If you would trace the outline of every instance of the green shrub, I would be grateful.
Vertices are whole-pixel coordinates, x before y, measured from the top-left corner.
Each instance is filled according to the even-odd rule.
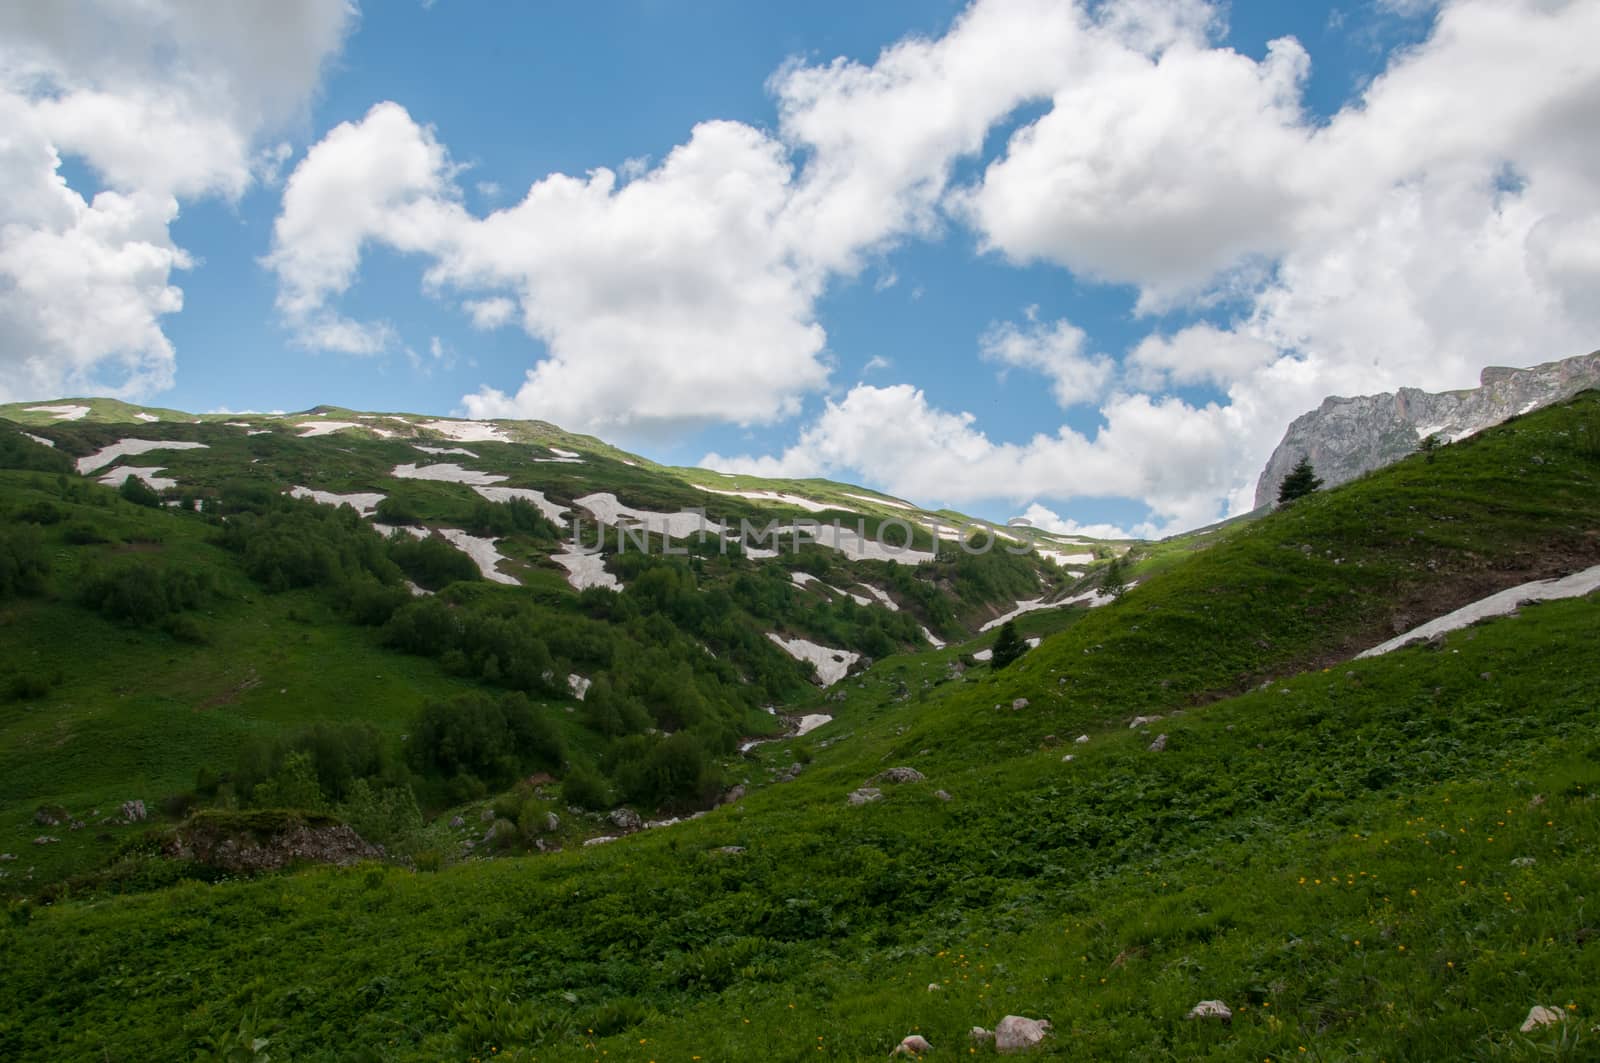
[[[584,764],[572,766],[562,783],[562,800],[567,805],[593,811],[609,808],[612,803],[607,785],[603,777],[591,766]]]
[[[555,725],[518,693],[494,698],[479,694],[468,694],[447,702],[433,702],[424,708],[411,727],[407,753],[414,769],[438,779],[469,775],[491,786],[504,785],[531,768],[555,768],[564,759],[564,744]]]
[[[476,563],[467,555],[444,539],[434,535],[421,540],[403,533],[393,538],[388,545],[388,557],[414,581],[424,588],[436,590],[456,581],[471,581],[481,579],[481,573]]]
[[[49,556],[45,549],[42,533],[36,527],[15,526],[0,529],[0,599],[19,595],[36,593],[43,589],[51,568]]]
[[[173,568],[159,568],[147,563],[124,561],[105,569],[88,569],[81,578],[79,597],[82,603],[112,619],[141,624],[155,624],[176,613],[199,606],[210,595],[210,579],[206,573]]]
[[[162,504],[159,493],[137,476],[128,475],[118,488],[118,495],[124,500],[139,506],[150,508],[157,508]]]

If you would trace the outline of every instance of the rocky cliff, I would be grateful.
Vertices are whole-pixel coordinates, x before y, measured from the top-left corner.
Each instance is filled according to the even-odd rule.
[[[1413,453],[1421,439],[1434,434],[1451,443],[1512,417],[1568,398],[1588,388],[1600,387],[1600,352],[1522,369],[1493,367],[1482,370],[1479,388],[1439,393],[1403,388],[1396,392],[1351,398],[1332,397],[1292,422],[1259,478],[1255,496],[1256,507],[1275,503],[1279,484],[1302,456],[1308,456],[1327,487],[1342,483]]]

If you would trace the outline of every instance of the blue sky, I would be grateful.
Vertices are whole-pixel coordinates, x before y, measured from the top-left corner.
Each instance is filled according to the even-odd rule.
[[[1568,48],[1594,21],[1581,4],[1348,0],[1340,4],[1151,0],[880,3],[516,5],[301,0],[250,6],[230,26],[187,25],[185,11],[108,17],[103,37],[14,13],[1,63],[9,104],[40,140],[10,162],[78,212],[76,230],[46,211],[11,219],[42,242],[12,241],[10,269],[59,270],[62,281],[0,311],[4,399],[98,390],[187,409],[298,409],[314,405],[556,419],[668,462],[788,475],[829,475],[1001,518],[1027,512],[1048,523],[1169,532],[1242,511],[1260,464],[1290,419],[1329,393],[1470,385],[1484,364],[1521,364],[1584,353],[1595,322],[1575,298],[1594,268],[1561,248],[1594,211],[1592,175],[1558,145],[1593,130],[1593,62]],[[125,127],[160,131],[125,145],[104,122],[112,100]],[[1528,98],[1500,111],[1488,95],[1501,78]],[[518,211],[532,185],[566,204]],[[1422,250],[1483,260],[1442,271]],[[121,226],[88,224],[114,203],[125,198]]]

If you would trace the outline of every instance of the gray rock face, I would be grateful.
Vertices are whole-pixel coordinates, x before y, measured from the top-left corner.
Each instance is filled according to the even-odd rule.
[[[879,781],[896,784],[914,783],[924,781],[926,776],[915,768],[901,766],[888,769],[874,777],[871,781]]]
[[[1396,392],[1351,398],[1330,397],[1318,408],[1294,420],[1262,472],[1254,495],[1257,508],[1275,503],[1280,483],[1302,456],[1308,457],[1327,488],[1339,484],[1410,455],[1425,436],[1436,435],[1451,443],[1517,415],[1564,400],[1587,388],[1600,387],[1600,351],[1527,369],[1485,368],[1480,375],[1480,388],[1439,393],[1403,388]]]
[[[611,824],[624,831],[635,831],[643,828],[643,821],[636,812],[626,808],[620,808],[611,812],[607,818]]]

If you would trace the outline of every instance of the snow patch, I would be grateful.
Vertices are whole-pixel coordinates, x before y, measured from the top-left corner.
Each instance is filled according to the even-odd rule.
[[[56,446],[55,442],[46,438],[26,432],[20,433],[38,444],[53,448]]]
[[[924,625],[921,629],[922,633],[928,642],[936,649],[942,649],[946,647],[947,643],[936,636]]]
[[[304,422],[294,426],[300,429],[299,436],[303,438],[310,438],[328,435],[345,429],[365,427],[357,422],[335,421],[320,421],[316,422]]]
[[[877,497],[851,493],[846,493],[845,496],[856,500],[903,510],[911,511],[917,509],[913,505],[900,501]]]
[[[899,606],[885,591],[875,586],[864,584],[858,584],[875,598],[882,605],[892,611],[899,612]]]
[[[54,415],[58,421],[73,421],[81,419],[91,412],[90,407],[78,405],[46,405],[25,408],[25,412],[49,413]]]
[[[486,486],[508,479],[506,475],[492,474],[471,470],[467,470],[456,464],[444,463],[422,466],[409,463],[395,466],[390,475],[398,479],[456,483],[474,486]]]
[[[803,736],[831,722],[833,717],[826,714],[806,714],[800,718],[794,733],[795,737]]]
[[[580,453],[553,446],[548,446],[547,449],[560,458],[582,460],[582,456]]]
[[[622,504],[614,493],[595,493],[576,499],[577,504],[589,510],[596,520],[604,524],[641,527],[653,534],[664,535],[673,539],[685,539],[702,532],[719,536],[727,531],[722,525],[708,519],[703,512],[683,511],[675,514],[636,509]]]
[[[419,423],[420,427],[433,431],[459,442],[483,442],[487,441],[504,442],[510,441],[499,426],[490,423],[477,421],[432,420]]]
[[[536,505],[542,514],[550,520],[559,524],[565,520],[568,509],[551,501],[540,491],[534,489],[491,486],[474,486],[474,491],[487,500],[493,502],[502,503],[517,499],[528,501]]]
[[[569,674],[567,678],[567,684],[574,697],[578,700],[584,700],[588,691],[592,685],[592,679],[576,674]]]
[[[774,502],[791,505],[809,512],[820,512],[836,508],[831,504],[788,493],[771,490],[731,490],[717,489],[696,485],[704,492],[723,496],[744,498],[752,500]]]
[[[77,459],[76,466],[78,473],[85,474],[111,464],[122,457],[142,454],[156,450],[174,450],[207,449],[206,444],[193,442],[129,439],[123,439],[88,456]]]
[[[561,553],[550,556],[552,560],[567,570],[569,583],[579,591],[592,587],[599,587],[619,592],[623,586],[615,575],[605,570],[603,554],[595,552],[569,548]]]
[[[372,527],[385,537],[391,536],[396,532],[404,532],[418,539],[426,539],[431,533],[428,528],[409,525],[392,525],[378,522],[374,522]]]
[[[1017,602],[1014,609],[982,625],[978,631],[985,632],[992,630],[1017,617],[1029,612],[1054,608],[1067,603],[1063,602],[1047,602],[1041,598],[1033,600]]]
[[[160,417],[140,411],[133,414],[136,419],[147,423],[161,421]]]
[[[379,503],[387,496],[381,493],[364,493],[340,494],[317,490],[297,485],[290,488],[287,493],[293,498],[308,498],[318,503],[335,506],[350,505],[363,517],[371,516]]]
[[[1359,654],[1358,659],[1379,656],[1413,643],[1468,626],[1481,620],[1513,614],[1521,604],[1585,596],[1600,589],[1600,566],[1595,566],[1560,579],[1535,581],[1496,593],[1436,619]]]
[[[768,633],[768,638],[795,659],[810,662],[814,667],[822,686],[827,688],[845,677],[850,667],[860,659],[860,655],[850,651],[826,647],[801,638],[785,639],[775,633]]]
[[[413,448],[421,452],[432,455],[439,456],[456,454],[475,459],[479,457],[476,453],[461,447],[437,447],[419,444],[413,444]]]
[[[119,487],[130,477],[139,479],[156,491],[178,487],[178,481],[168,478],[163,478],[156,475],[162,471],[164,467],[129,467],[119,466],[101,477],[98,482],[106,486]]]
[[[1095,560],[1095,554],[1091,552],[1085,553],[1068,553],[1060,551],[1036,549],[1040,556],[1062,567],[1066,567],[1074,565],[1083,565],[1091,563]]]
[[[518,580],[497,570],[497,563],[506,559],[494,547],[495,540],[471,535],[462,530],[442,528],[435,530],[445,539],[468,555],[478,566],[484,577],[494,582],[510,585],[520,585]]]

